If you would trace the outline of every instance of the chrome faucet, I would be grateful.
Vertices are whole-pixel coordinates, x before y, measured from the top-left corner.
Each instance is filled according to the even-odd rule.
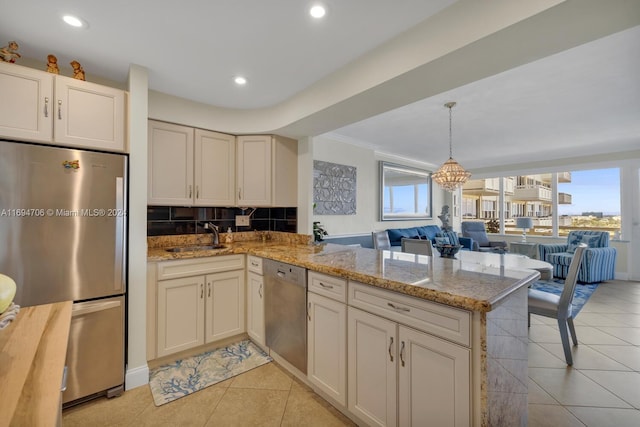
[[[213,240],[212,244],[215,245],[219,245],[219,227],[211,222],[206,222],[204,228],[210,231],[213,235]]]

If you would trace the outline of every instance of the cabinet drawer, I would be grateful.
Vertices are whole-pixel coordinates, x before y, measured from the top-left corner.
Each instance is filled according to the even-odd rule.
[[[247,269],[248,271],[253,272],[260,275],[263,275],[263,265],[262,267],[263,260],[262,258],[250,255],[247,255]]]
[[[471,312],[446,306],[441,304],[403,295],[355,282],[349,282],[348,303],[352,306],[356,307],[400,323],[469,347],[470,343],[470,334]]]
[[[157,264],[157,280],[171,279],[181,277],[186,277],[196,275],[201,275],[218,272],[240,269],[244,268],[244,255],[226,255],[220,256],[168,261],[164,261]]]
[[[346,303],[346,297],[347,281],[344,279],[319,273],[312,271],[308,271],[308,290],[341,302]]]

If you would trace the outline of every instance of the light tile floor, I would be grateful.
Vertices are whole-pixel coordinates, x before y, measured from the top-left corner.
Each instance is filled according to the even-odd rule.
[[[579,345],[572,348],[574,366],[568,367],[565,362],[556,320],[533,315],[529,332],[529,427],[596,426],[640,426],[640,282],[609,281],[601,284],[575,319],[576,329]]]
[[[529,336],[529,427],[598,426],[640,426],[640,282],[608,281],[599,286],[575,320],[579,345],[573,348],[574,366],[569,368],[565,363],[556,321],[533,315]],[[141,387],[128,391],[121,397],[112,399],[101,398],[63,411],[63,426],[141,426],[338,426],[354,424],[314,393],[275,364],[270,363],[241,375],[160,407],[155,407],[148,387]]]

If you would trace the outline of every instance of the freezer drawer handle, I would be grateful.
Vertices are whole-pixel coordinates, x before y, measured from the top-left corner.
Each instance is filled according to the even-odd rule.
[[[109,301],[107,302],[85,303],[81,303],[73,306],[72,313],[73,317],[92,313],[109,309],[118,307],[121,305],[120,301]]]

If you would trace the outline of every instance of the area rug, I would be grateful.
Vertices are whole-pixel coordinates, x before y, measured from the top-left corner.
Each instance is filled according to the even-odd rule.
[[[572,303],[572,309],[573,317],[575,318],[584,305],[588,300],[599,284],[597,282],[592,284],[577,284]],[[552,281],[538,281],[531,285],[531,288],[559,295],[561,294],[564,286],[564,281],[560,279],[557,279]]]
[[[162,405],[212,385],[270,362],[273,360],[254,344],[247,340],[234,344],[156,368],[151,371],[149,383],[156,407]]]

